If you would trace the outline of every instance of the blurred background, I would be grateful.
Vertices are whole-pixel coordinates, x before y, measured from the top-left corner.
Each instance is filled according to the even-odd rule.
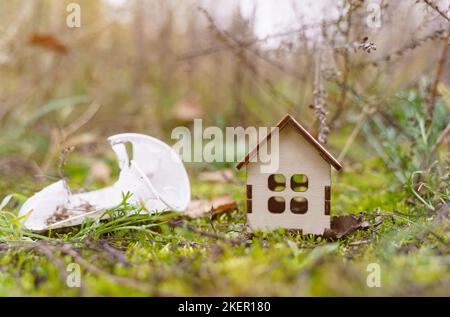
[[[364,295],[429,296],[450,294],[449,147],[450,117],[450,2],[446,0],[410,0],[394,1],[372,0],[240,0],[0,0],[0,296],[120,295],[223,296]],[[172,145],[171,130],[182,125],[193,129],[193,119],[203,118],[203,127],[274,126],[288,111],[316,137],[345,166],[342,173],[333,173],[332,228],[337,233],[336,238],[313,237],[283,230],[267,233],[250,232],[246,224],[244,173],[237,173],[233,163],[186,163],[191,183],[194,219],[176,218],[168,223],[152,218],[122,217],[131,207],[124,203],[116,208],[120,215],[118,221],[87,223],[70,231],[38,236],[23,229],[17,211],[28,196],[61,178],[67,178],[74,193],[109,186],[117,179],[118,165],[106,138],[116,133],[135,132],[156,136]],[[68,288],[65,281],[67,261],[79,262],[83,267],[83,288]],[[380,263],[383,288],[371,288],[368,283],[368,264]]]
[[[179,125],[191,126],[193,118],[203,118],[204,125],[229,126],[272,126],[288,111],[292,114],[348,165],[377,155],[393,171],[405,182],[412,171],[431,167],[437,156],[446,159],[448,152],[448,132],[449,96],[448,37],[449,32],[448,1],[362,1],[350,0],[332,1],[184,0],[79,0],[81,27],[69,27],[66,22],[75,11],[69,4],[74,1],[52,0],[0,0],[0,175],[4,178],[37,175],[56,175],[56,163],[65,147],[74,146],[76,153],[94,158],[102,154],[103,148],[108,148],[105,137],[128,130],[153,135],[169,142],[172,129]],[[427,131],[425,144],[415,142],[422,134],[421,126]],[[430,147],[437,143],[431,155]]]

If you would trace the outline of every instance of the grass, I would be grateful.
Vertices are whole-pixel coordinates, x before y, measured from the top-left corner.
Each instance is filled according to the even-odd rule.
[[[0,180],[0,194],[5,197],[0,204],[0,296],[131,296],[204,295],[267,296],[404,295],[450,295],[450,238],[448,169],[442,159],[449,155],[446,146],[429,152],[447,122],[448,106],[442,103],[436,108],[437,117],[431,127],[425,129],[421,108],[407,103],[422,104],[418,96],[404,95],[408,102],[392,108],[392,114],[412,138],[386,126],[377,117],[363,126],[364,135],[378,155],[374,156],[365,142],[354,142],[343,173],[333,175],[332,212],[335,216],[353,214],[368,222],[368,226],[338,239],[309,235],[303,236],[295,232],[280,229],[272,232],[251,232],[247,226],[244,208],[244,175],[239,173],[231,183],[198,182],[196,168],[190,166],[193,198],[212,198],[227,193],[239,202],[237,210],[192,220],[174,212],[149,216],[127,203],[129,196],[124,195],[122,204],[108,211],[109,221],[88,221],[75,228],[43,234],[32,233],[21,229],[17,212],[25,198],[45,184],[34,184],[27,173],[10,173],[11,177]],[[72,153],[65,166],[65,171],[73,186],[102,187],[103,181],[92,181],[90,168],[92,161],[87,155]],[[81,288],[69,288],[66,282],[71,276],[70,263],[80,265]],[[369,287],[367,283],[372,263],[380,266],[381,287]],[[329,142],[337,148],[347,141],[339,134],[334,134]],[[113,175],[117,175],[114,160],[105,156],[104,161],[111,166]],[[377,129],[378,133],[366,134]]]
[[[333,198],[333,209],[337,214],[364,213],[364,218],[384,217],[380,225],[357,231],[344,238],[333,240],[312,236],[303,236],[283,230],[268,233],[260,232],[250,233],[245,224],[245,213],[241,209],[216,216],[190,220],[182,218],[177,214],[168,214],[149,216],[138,212],[132,216],[125,216],[131,207],[126,202],[127,196],[121,205],[109,211],[111,220],[107,222],[88,222],[64,233],[52,232],[44,236],[30,234],[19,229],[15,215],[23,196],[13,194],[3,201],[2,209],[12,208],[12,212],[1,211],[0,231],[3,242],[0,246],[0,295],[7,296],[21,295],[44,296],[108,295],[277,295],[448,295],[450,288],[449,225],[448,216],[423,213],[427,209],[416,201],[415,205],[410,204],[401,185],[384,188],[395,181],[395,175],[370,161],[357,168],[349,168],[335,180],[337,185]],[[208,193],[234,192],[240,203],[244,201],[242,185],[236,184],[207,184],[193,180],[193,195],[205,197]],[[80,264],[82,288],[70,288],[66,285],[67,265],[73,262]],[[366,283],[368,263],[379,263],[381,270],[381,288],[369,288]]]

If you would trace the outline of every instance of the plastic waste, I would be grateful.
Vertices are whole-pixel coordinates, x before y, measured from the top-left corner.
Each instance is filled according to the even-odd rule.
[[[108,139],[118,159],[120,171],[118,179],[112,186],[93,191],[73,194],[64,179],[46,187],[28,199],[19,211],[19,216],[25,216],[23,226],[27,229],[34,231],[42,231],[78,225],[82,223],[86,218],[97,219],[104,215],[105,210],[116,206],[121,203],[124,193],[132,193],[128,203],[138,205],[143,205],[149,213],[167,211],[185,211],[190,201],[190,189],[189,178],[181,160],[174,150],[169,146],[156,138],[141,134],[127,133],[112,136]],[[127,142],[132,147],[130,155],[127,146]]]

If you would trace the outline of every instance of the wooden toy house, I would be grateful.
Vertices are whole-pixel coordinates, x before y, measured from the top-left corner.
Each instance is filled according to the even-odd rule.
[[[268,230],[277,228],[296,229],[301,229],[303,234],[323,234],[325,229],[330,229],[331,172],[331,166],[340,171],[342,166],[318,141],[288,113],[277,125],[279,136],[279,146],[272,148],[271,156],[278,155],[279,162],[277,171],[273,173],[261,173],[260,167],[262,163],[258,160],[253,159],[261,149],[270,145],[272,131],[251,151],[236,165],[239,170],[246,165],[247,173],[247,221],[252,229]]]

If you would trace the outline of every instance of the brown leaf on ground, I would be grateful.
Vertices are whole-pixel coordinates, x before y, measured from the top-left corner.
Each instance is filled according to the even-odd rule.
[[[352,215],[345,215],[341,216],[333,217],[331,221],[331,228],[326,230],[325,231],[324,236],[331,238],[340,238],[349,234],[359,229],[364,229],[369,227],[370,225],[368,221],[362,221],[360,217],[356,217]]]
[[[48,50],[53,51],[59,54],[66,54],[68,53],[68,49],[66,45],[65,45],[58,39],[53,35],[49,33],[33,33],[29,39],[29,43],[34,46],[38,46],[44,48]]]
[[[216,214],[235,209],[237,205],[236,201],[232,199],[229,195],[225,195],[216,198],[212,200],[192,200],[189,204],[185,212],[186,215],[191,218],[198,218],[210,214],[214,215]]]
[[[198,180],[202,181],[206,181],[224,183],[228,183],[233,181],[234,179],[234,175],[231,169],[223,169],[223,170],[207,172],[203,172],[199,174],[198,179]]]
[[[174,108],[174,115],[176,119],[184,121],[191,121],[202,116],[202,108],[200,103],[198,97],[194,96],[189,96],[178,101]]]

